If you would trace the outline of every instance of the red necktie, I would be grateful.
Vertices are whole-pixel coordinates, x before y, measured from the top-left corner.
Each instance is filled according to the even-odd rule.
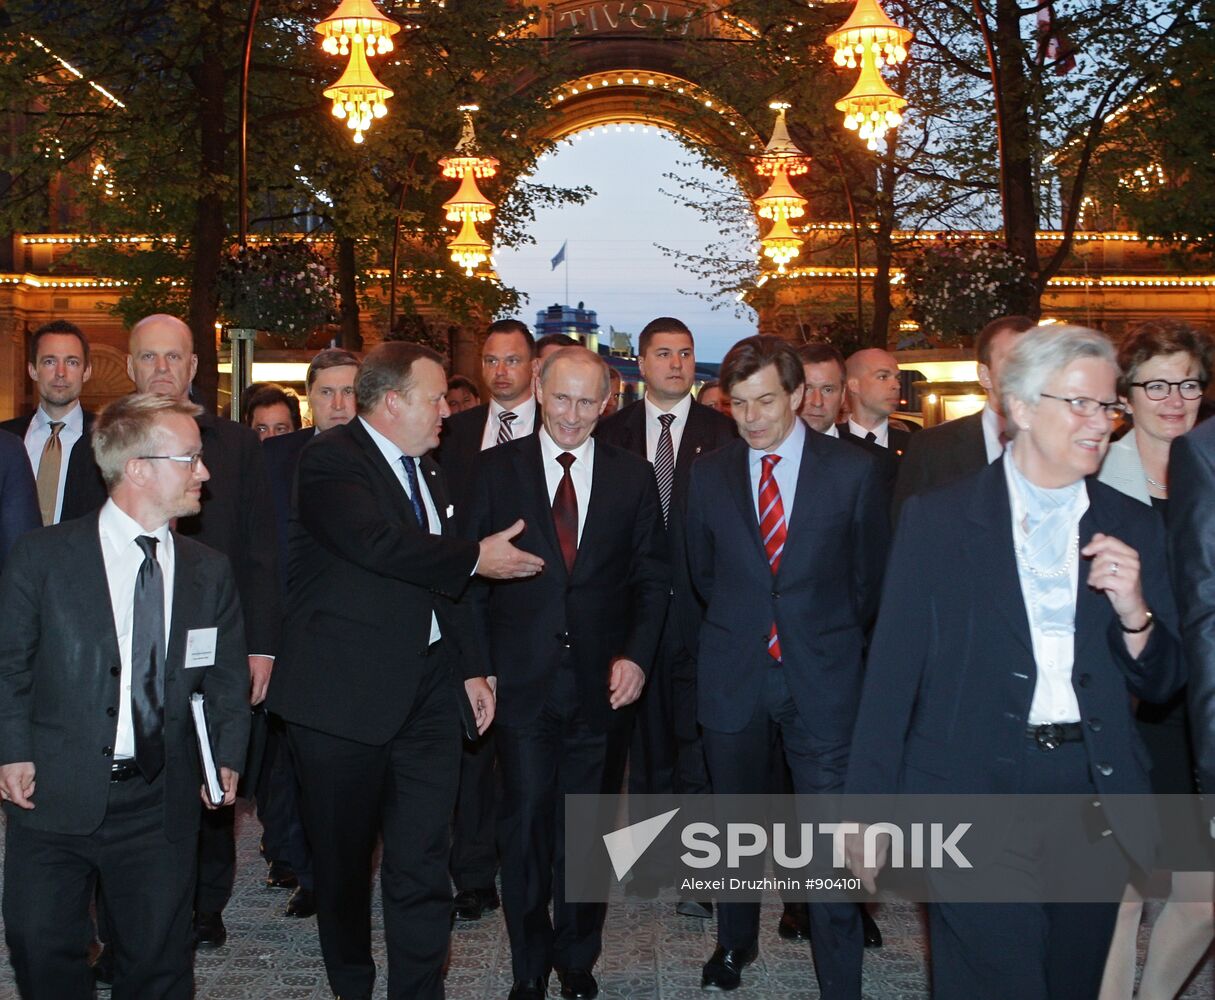
[[[780,461],[780,456],[772,454],[763,455],[759,491],[760,532],[773,576],[778,573],[787,533],[782,499],[774,474],[775,465]],[[768,654],[779,663],[782,658],[775,620],[771,627],[768,643]]]
[[[563,451],[556,459],[563,468],[563,474],[555,493],[552,508],[554,522],[560,546],[568,573],[572,573],[578,547],[578,503],[569,469],[575,460],[575,454]]]

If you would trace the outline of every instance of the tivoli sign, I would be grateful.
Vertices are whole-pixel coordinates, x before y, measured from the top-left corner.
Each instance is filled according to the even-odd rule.
[[[609,0],[609,2],[556,4],[548,9],[550,34],[568,32],[575,36],[634,35],[658,31],[679,36],[704,33],[703,10],[697,6],[675,2],[648,2],[644,0]]]

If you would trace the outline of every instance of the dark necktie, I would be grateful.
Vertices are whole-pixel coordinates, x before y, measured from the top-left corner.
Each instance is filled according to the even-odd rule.
[[[408,491],[411,504],[418,523],[423,531],[430,532],[429,521],[425,506],[421,496],[416,461],[412,456],[402,455],[401,460],[405,470],[408,484]]]
[[[876,434],[872,431],[870,431],[865,434],[864,441],[868,443],[876,443]]]
[[[763,455],[759,489],[760,533],[773,577],[778,573],[787,533],[782,498],[774,474],[775,465],[781,460],[777,454]],[[768,642],[768,650],[771,657],[779,663],[782,658],[775,620],[771,627]]]
[[[498,445],[509,441],[513,439],[513,430],[511,425],[518,415],[512,411],[504,411],[499,414],[500,425],[496,441]]]
[[[65,424],[62,420],[49,422],[50,435],[45,444],[40,459],[36,477],[36,486],[43,526],[53,524],[57,502],[62,460],[62,445],[60,439],[60,433]]]
[[[131,646],[131,704],[136,764],[146,780],[150,783],[163,768],[165,751],[163,734],[164,710],[165,621],[163,573],[156,559],[157,537],[141,535],[134,540],[144,554],[135,585]]]
[[[557,535],[567,571],[572,573],[578,546],[578,502],[569,468],[575,460],[575,455],[569,452],[562,452],[556,459],[563,468],[563,474],[554,496],[552,511]]]
[[[675,460],[672,436],[670,430],[671,424],[675,418],[675,414],[665,413],[658,418],[662,426],[655,453],[653,465],[661,502],[664,523],[669,523],[669,515],[675,468]]]

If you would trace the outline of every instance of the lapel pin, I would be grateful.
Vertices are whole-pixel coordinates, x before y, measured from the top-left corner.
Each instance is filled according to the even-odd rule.
[[[702,446],[697,445],[694,450],[694,454],[700,455],[698,454],[700,454],[702,450]]]

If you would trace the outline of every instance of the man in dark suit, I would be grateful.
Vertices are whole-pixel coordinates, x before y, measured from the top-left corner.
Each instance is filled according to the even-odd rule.
[[[319,433],[350,421],[355,415],[354,382],[360,360],[351,352],[337,348],[327,348],[317,353],[308,366],[305,382],[312,425],[288,434],[265,438],[262,444],[274,508],[278,542],[279,581],[284,608],[287,600],[288,532],[296,470],[303,447]],[[284,913],[290,917],[309,917],[316,914],[310,852],[299,812],[298,783],[281,719],[269,718],[263,773],[257,787],[258,814],[263,824],[262,852],[268,864],[266,886],[293,890]]]
[[[692,471],[685,525],[689,585],[702,610],[698,654],[699,713],[710,779],[715,794],[766,794],[780,786],[775,753],[779,740],[798,795],[841,791],[861,684],[865,637],[875,615],[889,532],[888,497],[877,461],[860,450],[810,431],[799,418],[805,373],[795,349],[781,338],[760,336],[739,341],[724,358],[720,374],[742,439],[698,461]],[[811,940],[820,992],[828,1000],[860,1000],[862,944],[861,918],[854,903],[810,903]],[[727,991],[739,987],[742,969],[757,957],[759,903],[724,903],[718,906],[718,947],[703,969],[702,987]]]
[[[207,719],[226,802],[232,803],[248,737],[247,674],[238,595],[226,558],[168,528],[172,519],[197,513],[207,474],[193,405],[152,396],[129,396],[112,404],[96,419],[93,443],[111,495],[99,513],[24,536],[13,550],[0,589],[0,785],[7,821],[4,908],[6,937],[22,997],[83,1000],[94,995],[87,955],[91,931],[87,902],[95,879],[104,892],[116,961],[115,996],[189,999],[192,995],[191,916],[201,777],[189,702],[193,692],[205,692]],[[70,566],[71,586],[57,578]]]
[[[68,321],[56,320],[37,328],[29,338],[27,371],[38,388],[39,406],[34,414],[0,423],[0,428],[22,437],[35,476],[43,525],[54,524],[97,510],[105,501],[107,495],[89,443],[94,414],[84,411],[79,401],[84,383],[91,377],[90,347],[81,329]]]
[[[907,497],[952,481],[984,467],[1002,454],[1006,440],[1004,432],[999,390],[1000,370],[1017,337],[1035,325],[1029,317],[1013,315],[994,319],[981,330],[976,340],[978,378],[987,395],[985,407],[977,413],[945,422],[912,437],[899,467],[892,508],[892,519],[896,525],[900,509]]]
[[[543,562],[509,544],[522,525],[475,542],[455,538],[448,523],[451,511],[439,468],[425,456],[436,445],[442,420],[447,414],[445,377],[439,355],[415,344],[388,341],[367,354],[355,383],[359,418],[319,435],[302,451],[297,474],[297,503],[291,526],[290,593],[281,669],[275,673],[267,706],[288,722],[288,737],[301,781],[302,814],[313,856],[319,938],[331,988],[346,1000],[369,1000],[374,986],[368,876],[378,835],[383,839],[381,879],[388,958],[388,997],[399,1000],[442,997],[442,968],[448,946],[452,908],[447,872],[448,830],[457,787],[461,714],[466,727],[482,733],[494,716],[484,651],[477,645],[468,606],[457,602],[473,573],[515,579],[536,573]]]
[[[542,422],[532,390],[535,369],[535,343],[529,328],[519,320],[505,319],[490,324],[482,350],[482,369],[491,400],[446,419],[436,457],[450,486],[458,514],[462,510],[485,451],[501,443],[535,434]],[[496,883],[498,860],[494,836],[496,796],[494,730],[463,745],[459,794],[454,818],[450,870],[455,889],[455,908],[458,919],[475,920],[500,906]]]
[[[1168,535],[1170,569],[1179,612],[1181,634],[1188,670],[1187,696],[1191,735],[1202,788],[1215,790],[1215,592],[1215,528],[1211,517],[1215,495],[1215,421],[1208,420],[1174,442],[1170,451]]]
[[[280,607],[275,553],[273,513],[260,441],[251,429],[204,411],[196,417],[210,478],[204,487],[201,513],[178,520],[177,531],[227,555],[233,569],[242,606],[250,677],[250,705],[257,706],[264,700],[279,637]],[[141,320],[131,329],[127,370],[139,392],[149,392],[186,402],[197,365],[189,327],[176,317],[156,313]],[[220,947],[227,938],[221,914],[231,894],[235,875],[234,809],[227,808],[208,813],[201,824],[195,922],[196,942],[201,947]]]
[[[557,350],[543,365],[537,385],[544,423],[540,434],[498,446],[485,454],[461,528],[467,538],[526,522],[520,545],[544,559],[545,572],[527,582],[477,586],[472,593],[478,631],[488,647],[499,700],[496,739],[503,790],[498,824],[503,904],[511,945],[514,979],[511,1000],[538,1000],[545,996],[550,969],[557,969],[565,998],[593,998],[599,993],[592,969],[600,951],[605,905],[567,903],[564,890],[566,858],[562,795],[616,793],[621,785],[628,735],[626,708],[639,698],[660,638],[671,586],[659,496],[650,467],[638,456],[590,438],[610,391],[607,363],[581,346]]]
[[[652,464],[666,523],[674,511],[683,509],[693,461],[737,438],[733,420],[692,400],[691,391],[695,377],[695,347],[691,331],[677,318],[661,317],[648,323],[639,334],[638,365],[647,390],[643,399],[600,421],[595,431],[596,440],[632,451]],[[630,794],[707,793],[709,786],[696,717],[695,664],[687,650],[693,643],[684,638],[675,615],[669,615],[659,650],[639,701],[629,756],[628,781]],[[652,896],[658,888],[641,872],[636,872],[629,890]],[[680,905],[692,915],[707,917],[712,912],[695,903]]]
[[[0,569],[2,569],[8,553],[19,536],[40,526],[41,522],[34,480],[21,441],[14,435],[0,431]]]
[[[853,353],[846,361],[846,386],[849,405],[849,420],[840,426],[841,436],[851,436],[886,449],[897,459],[905,454],[911,436],[919,427],[890,418],[900,405],[901,385],[897,361],[891,353],[879,348],[866,348]]]

